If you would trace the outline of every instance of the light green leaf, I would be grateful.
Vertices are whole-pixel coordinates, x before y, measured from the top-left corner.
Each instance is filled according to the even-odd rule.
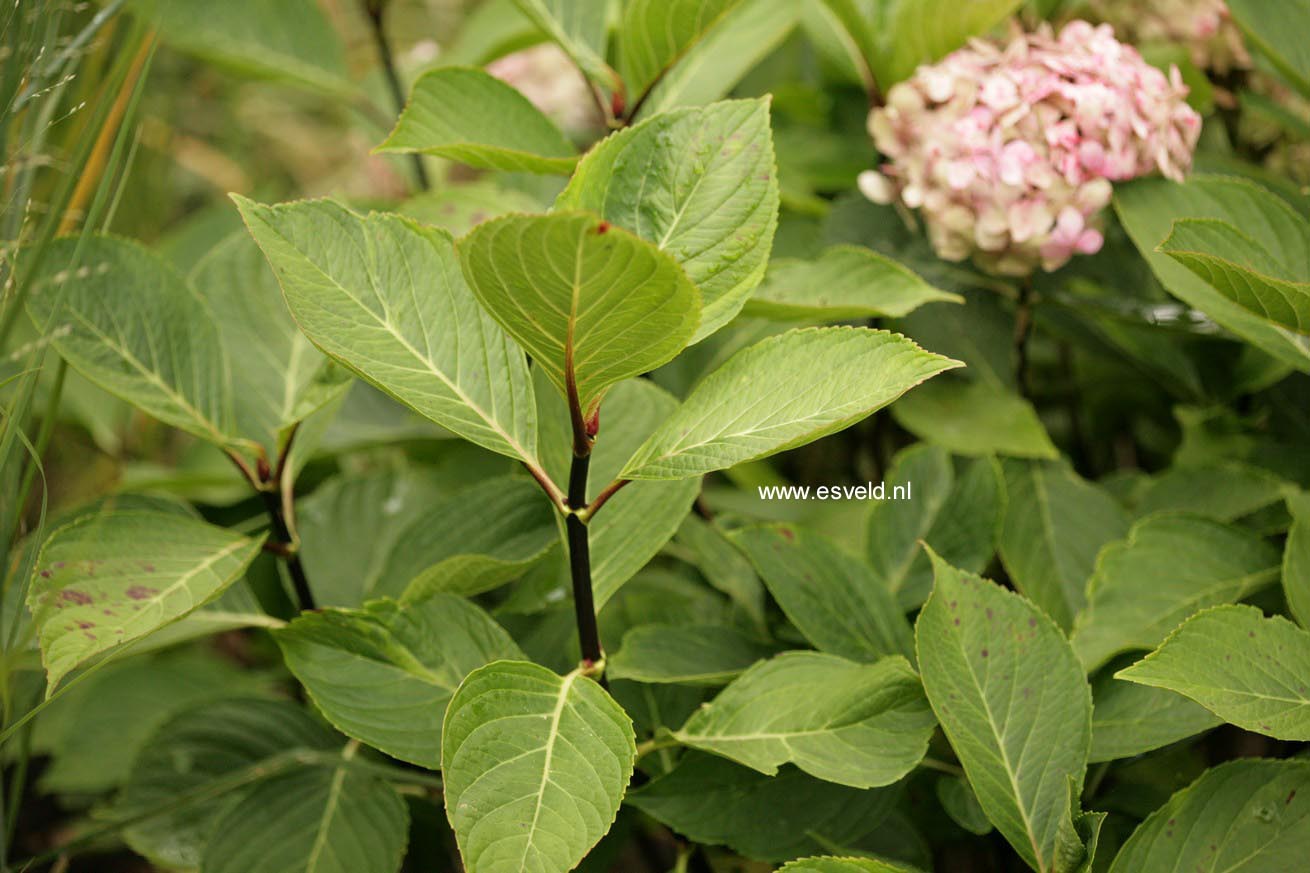
[[[547,174],[569,174],[578,160],[576,151],[559,129],[515,88],[481,70],[459,67],[442,67],[426,73],[417,82],[393,132],[375,151],[383,153],[416,153],[440,156],[479,168]]]
[[[725,96],[758,64],[781,44],[798,24],[803,5],[793,0],[742,0],[706,30],[660,78],[649,90],[636,115],[638,119],[649,118],[676,107],[700,105],[712,102]]]
[[[1280,251],[1271,250],[1231,223],[1216,219],[1201,218],[1177,220],[1159,249],[1186,267],[1239,306],[1273,323],[1302,334],[1310,334],[1310,257],[1310,224],[1288,204],[1274,207],[1283,210],[1286,224],[1281,228],[1285,247]]]
[[[1150,655],[1116,674],[1117,678],[1179,693],[1199,703],[1225,721],[1251,731],[1284,740],[1303,741],[1310,739],[1310,634],[1280,616],[1266,618],[1258,608],[1244,605],[1220,606],[1199,613],[1182,624]]]
[[[326,719],[344,733],[402,760],[432,769],[440,768],[442,723],[446,706],[458,685],[469,672],[492,661],[524,657],[508,634],[478,607],[453,595],[439,594],[425,600],[402,605],[390,600],[374,600],[354,610],[326,609],[304,614],[273,634],[288,665]]]
[[[71,238],[53,242],[33,282],[28,308],[35,322],[71,366],[92,382],[164,422],[221,446],[232,442],[233,403],[228,361],[212,311],[179,274],[160,257],[126,239],[92,236],[85,239],[76,261],[79,241]]]
[[[242,230],[224,240],[199,262],[191,276],[191,283],[210,306],[224,345],[229,350],[236,433],[263,445],[270,457],[277,457],[285,439],[286,430],[337,397],[349,386],[350,374],[324,357],[297,327],[287,311],[276,278],[255,242]]]
[[[48,695],[65,675],[92,657],[141,638],[203,606],[239,578],[261,549],[263,537],[248,538],[210,524],[173,514],[125,511],[83,517],[51,532],[38,559],[26,602],[32,611],[48,679]]]
[[[778,863],[801,855],[825,851],[825,847],[854,844],[862,837],[883,827],[901,792],[895,788],[861,790],[819,780],[788,764],[772,777],[712,755],[689,750],[670,773],[630,793],[625,802],[669,826],[678,833],[698,843],[724,845],[749,858]]]
[[[1248,181],[1237,178],[1195,175],[1184,185],[1161,179],[1142,179],[1116,187],[1115,207],[1125,228],[1168,292],[1213,319],[1216,323],[1288,365],[1310,373],[1310,339],[1273,324],[1236,303],[1157,247],[1168,236],[1175,221],[1184,218],[1207,218],[1230,222],[1270,251],[1281,250],[1286,227],[1286,203],[1276,195]]]
[[[626,90],[631,99],[638,99],[709,30],[741,0],[630,0],[624,7],[618,42],[619,66]]]
[[[726,684],[760,659],[768,657],[774,650],[730,626],[709,624],[689,625],[645,624],[626,632],[618,651],[607,657],[607,676],[612,679],[625,679],[658,684],[668,683],[699,686],[718,686]]]
[[[1181,515],[1161,515],[1142,520],[1133,526],[1127,538],[1107,545],[1098,557],[1096,569],[1087,586],[1088,603],[1085,611],[1077,617],[1071,642],[1090,673],[1113,656],[1124,651],[1153,648],[1184,620],[1201,609],[1242,599],[1279,578],[1278,554],[1257,535],[1213,521]]]
[[[315,0],[227,0],[218,4],[202,0],[129,0],[128,8],[158,30],[161,40],[184,52],[247,75],[299,85],[337,95],[349,95],[356,89],[347,76],[345,51],[338,34]]]
[[[1015,587],[1067,630],[1086,603],[1085,590],[1101,546],[1127,535],[1130,523],[1127,514],[1109,494],[1078,476],[1065,462],[1003,461],[1007,498],[1005,517],[1000,543],[1000,556]]]
[[[791,321],[842,321],[889,316],[902,317],[928,302],[964,302],[962,297],[933,287],[908,268],[868,248],[851,245],[839,245],[827,249],[815,260],[775,259],[770,266],[766,279],[746,305],[745,315]]]
[[[665,479],[697,476],[800,446],[852,425],[932,376],[960,364],[926,351],[899,335],[863,328],[829,327],[794,330],[768,338],[741,351],[699,383],[678,409],[631,458],[619,476],[626,479]]]
[[[1259,0],[1229,0],[1226,6],[1246,37],[1263,55],[1269,59],[1286,79],[1303,94],[1310,97],[1310,51],[1307,47],[1310,36],[1310,3],[1305,0],[1282,0],[1276,3],[1263,2]]]
[[[1029,865],[1042,872],[1054,869],[1061,830],[1071,830],[1070,786],[1075,797],[1080,793],[1090,745],[1092,702],[1081,666],[1058,626],[1027,600],[984,579],[958,571],[934,556],[935,590],[920,613],[916,629],[918,655],[925,690],[987,816]]]
[[[561,47],[587,76],[599,86],[612,89],[618,84],[616,75],[604,61],[607,37],[608,3],[591,0],[514,0],[515,4],[529,20]]]
[[[636,751],[631,720],[597,683],[575,671],[562,678],[537,664],[500,660],[471,673],[460,686],[448,708],[444,727],[442,763],[446,808],[467,873],[564,873],[574,868],[611,826],[633,770]]]
[[[869,859],[860,858],[816,857],[792,862],[779,869],[778,873],[908,873],[909,868]]]
[[[982,458],[969,462],[957,479],[949,453],[939,447],[919,443],[898,453],[884,479],[886,499],[873,503],[869,515],[867,549],[869,563],[885,585],[894,591],[903,610],[917,608],[927,597],[932,585],[931,562],[921,546],[925,543],[955,566],[970,572],[980,572],[992,557],[1004,499],[1000,471],[994,458]],[[897,487],[904,489],[905,499],[894,499]]]
[[[688,514],[676,534],[676,543],[692,552],[689,558],[710,585],[730,598],[742,611],[757,630],[767,631],[767,618],[765,611],[765,588],[750,562],[727,538],[725,534],[714,522],[704,520],[694,514]],[[638,487],[639,483],[628,487]]]
[[[481,304],[519,343],[563,395],[576,390],[581,410],[590,415],[610,385],[647,372],[671,360],[688,342],[700,320],[700,294],[671,257],[627,231],[584,213],[558,213],[546,216],[510,216],[481,224],[459,243],[460,257],[470,285]]]
[[[1303,627],[1310,627],[1310,493],[1288,493],[1287,505],[1293,517],[1293,522],[1289,530],[1284,550],[1282,573],[1282,583],[1288,606],[1292,614]]]
[[[912,632],[891,591],[868,566],[819,535],[794,526],[781,524],[744,528],[733,532],[730,539],[746,554],[789,619],[817,648],[852,660],[870,662],[891,654],[913,657]]]
[[[471,182],[444,185],[438,189],[419,193],[398,206],[398,212],[421,223],[443,228],[458,237],[464,235],[475,226],[493,218],[509,213],[528,213],[540,211],[545,207],[530,195],[516,189],[504,187],[489,179],[482,179]]]
[[[523,574],[547,553],[557,540],[557,526],[554,509],[534,482],[526,478],[496,477],[459,491],[427,509],[397,536],[371,593],[400,598],[406,603],[422,600],[434,592],[471,596],[492,589]]]
[[[924,441],[939,445],[956,454],[971,456],[991,454],[1024,458],[1055,459],[1058,454],[1032,404],[1017,393],[991,382],[953,378],[940,380],[913,393],[892,407],[892,415],[899,424]]]
[[[993,831],[993,825],[987,817],[967,779],[961,776],[944,775],[935,782],[935,793],[943,809],[956,824],[973,834],[985,835]]]
[[[181,713],[162,725],[143,747],[114,809],[124,817],[164,807],[174,798],[292,749],[325,750],[338,745],[338,736],[291,701],[238,698],[204,704]],[[129,846],[162,867],[197,868],[218,818],[251,790],[247,785],[215,799],[184,805],[126,828],[123,834]]]
[[[1256,871],[1289,871],[1302,868],[1310,843],[1310,761],[1243,759],[1222,764],[1205,772],[1196,782],[1179,792],[1138,827],[1116,855],[1108,873],[1139,873],[1158,870]]]
[[[1133,508],[1138,517],[1168,511],[1186,512],[1220,521],[1233,521],[1282,500],[1284,483],[1279,477],[1261,468],[1230,460],[1222,460],[1217,462],[1192,465],[1175,465],[1152,477],[1136,496]]]
[[[885,90],[911,75],[920,64],[935,62],[966,43],[972,37],[981,36],[1006,19],[1022,4],[1023,0],[974,0],[964,5],[950,0],[883,0],[882,27],[877,29],[880,50],[873,56],[878,84]]]
[[[693,341],[706,337],[734,318],[765,273],[777,220],[779,193],[767,99],[727,101],[664,113],[608,137],[584,156],[571,182],[556,202],[556,209],[591,211],[653,243],[673,257],[701,291],[703,310]]]
[[[234,197],[247,224],[277,274],[290,310],[302,330],[320,349],[418,413],[489,450],[534,463],[536,455],[536,423],[531,381],[523,353],[479,306],[461,274],[452,239],[447,233],[392,215],[374,213],[362,218],[333,201],[305,201],[270,207]]]
[[[1088,762],[1095,763],[1132,757],[1160,748],[1218,726],[1222,721],[1198,704],[1179,694],[1122,680],[1103,671],[1093,684],[1093,700],[1092,746]]]
[[[320,767],[298,769],[262,782],[217,822],[199,873],[398,873],[408,840],[409,815],[404,801],[390,784],[350,768],[347,763],[357,748],[351,743],[342,753],[343,763],[336,768]]]
[[[868,665],[816,652],[787,652],[752,667],[693,715],[675,735],[683,744],[724,756],[772,776],[781,765],[790,763],[818,778],[859,789],[893,784],[914,768],[923,757],[935,724],[917,677],[904,658],[896,655]]]

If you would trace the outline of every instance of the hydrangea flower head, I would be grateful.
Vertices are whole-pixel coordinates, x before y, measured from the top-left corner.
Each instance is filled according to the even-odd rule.
[[[1225,0],[1096,0],[1089,0],[1089,8],[1094,18],[1111,24],[1123,38],[1136,44],[1159,42],[1179,44],[1186,47],[1194,64],[1203,69],[1210,69],[1223,73],[1235,68],[1250,68],[1251,60],[1239,28],[1232,19]]]
[[[1112,183],[1158,172],[1179,181],[1189,168],[1202,120],[1185,102],[1186,90],[1176,69],[1167,74],[1147,64],[1135,49],[1116,40],[1111,28],[1074,20],[1056,35],[1048,28],[1018,36],[1004,48],[977,40],[891,89],[885,106],[871,112],[868,126],[878,148],[889,160],[880,171],[862,173],[859,187],[869,199],[885,204],[897,200],[921,212],[936,252],[947,261],[973,258],[982,268],[1005,275],[1029,275],[1037,266],[1054,271],[1077,253],[1094,254],[1104,243],[1096,219],[1112,197]]]

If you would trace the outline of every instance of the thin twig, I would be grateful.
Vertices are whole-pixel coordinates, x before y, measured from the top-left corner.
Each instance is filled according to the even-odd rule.
[[[385,14],[389,0],[363,0],[363,6],[386,79],[398,112],[403,111],[406,105],[406,95],[397,70],[394,57],[385,29]],[[411,158],[418,187],[424,191],[430,190],[430,181],[421,154],[412,154]]]

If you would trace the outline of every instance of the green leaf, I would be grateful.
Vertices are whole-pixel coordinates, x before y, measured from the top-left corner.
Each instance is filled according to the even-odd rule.
[[[639,98],[710,29],[741,0],[630,0],[624,7],[618,42],[619,67],[627,93],[633,98]]]
[[[701,484],[697,478],[674,481],[639,481],[630,484],[614,495],[588,524],[593,592],[598,611],[669,542],[689,514]],[[615,478],[625,461],[677,407],[676,399],[648,379],[634,379],[619,383],[608,394],[598,436],[592,451],[588,491],[589,500]],[[537,394],[543,427],[542,442],[543,463],[555,481],[566,482],[572,454],[567,409],[557,392],[545,390],[539,377]]]
[[[896,422],[924,441],[938,445],[956,454],[971,456],[991,454],[1023,458],[1054,459],[1058,454],[1032,404],[1016,393],[992,382],[952,378],[940,380],[914,392],[891,408]]]
[[[402,760],[432,769],[440,768],[442,722],[448,701],[466,674],[494,660],[522,658],[522,653],[506,632],[478,607],[453,595],[439,594],[425,600],[402,605],[390,600],[374,600],[354,610],[324,609],[301,616],[273,634],[288,665],[326,719],[344,733]]]
[[[863,328],[831,327],[794,330],[765,339],[739,352],[700,382],[677,410],[631,458],[619,476],[626,479],[671,479],[692,477],[801,446],[856,423],[932,376],[960,364],[926,351],[899,335]]]
[[[418,79],[392,134],[375,150],[382,153],[412,153],[436,155],[479,168],[545,174],[570,174],[578,159],[575,149],[557,127],[515,88],[481,70],[460,67],[443,67],[430,71]]]
[[[584,73],[599,86],[613,88],[617,83],[615,74],[604,61],[607,37],[608,4],[591,0],[514,0],[515,4],[529,20],[561,47]]]
[[[1127,535],[1130,523],[1127,514],[1109,494],[1078,476],[1065,462],[1003,461],[1007,498],[1005,517],[1000,543],[1000,555],[1015,588],[1034,602],[1067,631],[1086,602],[1085,590],[1101,546]]]
[[[890,589],[868,566],[818,535],[794,526],[781,524],[741,529],[732,533],[731,540],[746,554],[789,619],[819,649],[852,660],[870,662],[891,654],[913,657],[912,633]]]
[[[1220,521],[1233,521],[1282,500],[1284,481],[1261,468],[1229,460],[1214,463],[1173,466],[1151,478],[1136,496],[1133,508],[1138,516],[1168,511],[1186,512]]]
[[[1310,34],[1307,22],[1310,18],[1310,3],[1305,0],[1284,0],[1278,3],[1261,2],[1257,0],[1229,0],[1227,6],[1233,18],[1240,26],[1245,37],[1266,57],[1270,60],[1286,80],[1305,95],[1310,97],[1310,51],[1306,48]]]
[[[711,586],[727,596],[740,608],[756,630],[767,632],[767,617],[765,613],[765,588],[750,562],[714,522],[704,520],[694,514],[688,514],[676,534],[676,543],[692,552],[689,558]],[[628,487],[637,487],[638,483]]]
[[[1213,521],[1181,515],[1161,515],[1142,520],[1133,526],[1127,538],[1107,545],[1098,557],[1096,570],[1087,586],[1088,605],[1075,621],[1072,643],[1089,672],[1104,664],[1111,656],[1125,651],[1154,648],[1187,617],[1207,607],[1237,601],[1279,579],[1278,554],[1257,535]]]
[[[645,624],[628,631],[623,638],[621,648],[607,658],[607,676],[612,679],[625,679],[658,684],[670,683],[697,686],[717,686],[726,684],[759,660],[768,657],[773,650],[730,626],[709,624],[689,625]]]
[[[1310,634],[1280,616],[1266,618],[1258,608],[1244,605],[1220,606],[1199,613],[1180,625],[1151,655],[1116,674],[1116,678],[1177,692],[1199,703],[1225,721],[1251,731],[1285,740],[1304,741],[1310,738]]]
[[[746,305],[745,315],[788,321],[844,321],[888,316],[901,317],[929,302],[965,302],[961,296],[936,289],[905,266],[868,248],[851,245],[839,245],[824,250],[816,260],[774,259],[764,282]]]
[[[1174,223],[1171,232],[1159,249],[1186,267],[1239,306],[1273,323],[1302,334],[1310,334],[1310,247],[1310,224],[1288,204],[1275,207],[1284,210],[1283,250],[1271,250],[1234,225],[1218,219],[1182,219]]]
[[[396,790],[384,781],[349,768],[348,763],[356,749],[352,743],[342,753],[342,764],[335,768],[319,767],[300,769],[263,781],[217,822],[199,873],[398,873],[406,847],[409,819],[406,805]]]
[[[1121,680],[1103,671],[1093,684],[1093,700],[1092,746],[1088,762],[1095,763],[1137,756],[1203,732],[1219,725],[1222,721],[1198,704],[1179,694]]]
[[[1235,225],[1270,251],[1281,250],[1286,226],[1286,203],[1274,194],[1244,179],[1197,175],[1182,185],[1161,179],[1142,179],[1116,187],[1115,206],[1123,225],[1166,289],[1174,296],[1213,319],[1216,323],[1286,364],[1310,373],[1310,341],[1245,309],[1157,248],[1169,234],[1175,221],[1186,218],[1218,219]]]
[[[1292,614],[1303,627],[1310,627],[1310,494],[1302,492],[1288,494],[1287,504],[1293,518],[1284,549],[1282,573],[1282,582],[1289,609]]]
[[[263,537],[251,538],[186,517],[155,512],[119,512],[83,517],[52,532],[42,548],[27,598],[36,625],[50,694],[65,675],[92,657],[141,638],[201,607],[238,579],[261,549]]]
[[[288,429],[340,395],[350,384],[349,374],[326,359],[297,327],[287,311],[276,278],[259,249],[247,233],[240,231],[224,240],[199,262],[191,276],[191,283],[210,306],[225,348],[241,352],[230,357],[235,427],[237,434],[262,444],[270,457],[278,457]]]
[[[850,845],[863,836],[882,827],[900,792],[894,788],[862,790],[819,780],[792,766],[783,766],[775,776],[768,776],[713,755],[688,751],[670,773],[630,793],[625,801],[695,842],[727,846],[749,858],[777,862],[825,850],[825,846]]]
[[[765,273],[777,220],[779,193],[767,99],[728,101],[663,113],[608,137],[585,155],[571,181],[556,203],[556,210],[587,210],[627,229],[673,256],[700,290],[704,309],[693,341],[704,338],[732,320]]]
[[[243,74],[294,84],[338,95],[350,95],[356,88],[347,76],[345,50],[336,31],[315,0],[281,0],[272,4],[263,0],[227,0],[219,5],[202,0],[129,0],[128,8],[158,30],[161,39],[179,50]]]
[[[993,831],[993,826],[979,802],[966,777],[944,775],[935,782],[935,793],[943,809],[957,825],[974,834],[985,835]]]
[[[212,311],[177,272],[161,258],[137,244],[120,238],[91,236],[80,242],[72,238],[54,241],[34,278],[27,308],[40,329],[72,367],[95,384],[164,422],[221,446],[232,442],[233,404],[228,361]]]
[[[537,873],[565,873],[575,867],[611,826],[633,770],[636,751],[631,720],[598,684],[576,671],[563,678],[536,664],[500,660],[469,674],[448,706],[444,729],[442,762],[446,808],[467,873],[503,873],[510,870]]]
[[[882,27],[877,30],[880,51],[874,55],[877,83],[885,90],[911,75],[919,65],[935,62],[966,43],[972,37],[981,36],[1006,19],[1022,4],[1023,0],[977,0],[963,5],[947,0],[883,0]]]
[[[1075,797],[1080,793],[1091,739],[1091,696],[1077,657],[1056,624],[1028,601],[984,579],[958,571],[934,555],[935,589],[919,615],[916,631],[920,668],[926,693],[989,819],[1030,866],[1039,871],[1053,870],[1061,829],[1071,829],[1070,786]]]
[[[526,478],[496,477],[459,491],[427,509],[398,535],[373,589],[373,594],[399,597],[406,603],[422,600],[436,591],[469,596],[487,591],[522,575],[553,547],[558,538],[555,511],[535,483]]]
[[[870,859],[860,858],[815,857],[792,862],[779,869],[778,873],[907,873],[908,868]]]
[[[752,667],[693,715],[675,735],[683,744],[724,756],[772,776],[781,765],[790,763],[818,778],[859,789],[893,784],[913,769],[923,757],[935,724],[917,677],[903,657],[894,656],[866,665],[832,655],[813,652],[787,652]]]
[[[290,701],[238,698],[205,704],[180,713],[160,727],[143,747],[114,809],[125,817],[164,807],[175,798],[292,749],[328,750],[338,744],[337,735]],[[182,806],[125,828],[124,837],[130,847],[162,867],[197,868],[218,818],[251,790],[249,785],[212,799]]]
[[[489,179],[482,179],[471,182],[443,185],[440,189],[422,192],[401,203],[398,212],[421,223],[444,228],[457,237],[465,234],[474,227],[490,219],[509,213],[528,213],[540,211],[544,206],[530,195],[513,188],[504,187]]]
[[[712,102],[725,96],[755,67],[786,39],[798,23],[803,6],[794,0],[741,0],[704,32],[660,78],[648,91],[636,113],[636,119],[649,118],[676,107],[700,105]]]
[[[1302,868],[1310,842],[1310,761],[1245,759],[1224,763],[1205,772],[1196,782],[1176,794],[1135,830],[1113,861],[1108,873],[1135,873],[1158,870],[1290,871]]]
[[[590,415],[610,385],[647,372],[671,360],[687,343],[700,321],[700,295],[671,257],[627,231],[584,213],[558,213],[545,216],[510,216],[484,223],[459,242],[460,256],[470,285],[481,304],[518,342],[562,394],[576,390],[580,408]]]
[[[320,349],[413,410],[486,449],[533,463],[536,456],[536,419],[530,378],[523,353],[479,306],[460,272],[452,239],[447,233],[392,215],[374,213],[362,218],[333,201],[305,201],[270,207],[234,197],[247,224],[277,273],[288,305],[299,326]]]
[[[932,585],[932,566],[922,545],[926,544],[953,565],[970,572],[980,572],[992,558],[1004,497],[999,467],[992,457],[970,461],[957,479],[949,453],[936,446],[917,444],[898,453],[883,481],[886,498],[873,503],[869,515],[867,546],[868,561],[884,584],[895,592],[902,609],[916,609],[927,597]],[[893,499],[898,486],[909,499]]]

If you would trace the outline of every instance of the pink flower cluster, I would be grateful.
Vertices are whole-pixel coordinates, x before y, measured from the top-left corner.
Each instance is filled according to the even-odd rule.
[[[1235,68],[1250,68],[1251,60],[1240,30],[1231,17],[1225,0],[1089,0],[1089,10],[1097,19],[1111,24],[1122,37],[1139,45],[1150,43],[1172,43],[1187,47],[1194,65],[1222,73]]]
[[[972,257],[981,268],[1003,275],[1029,275],[1037,266],[1054,271],[1077,253],[1094,254],[1104,243],[1096,218],[1112,197],[1111,183],[1153,173],[1180,180],[1190,167],[1202,120],[1184,101],[1187,91],[1175,69],[1168,75],[1147,64],[1135,49],[1117,41],[1111,28],[1074,20],[1055,35],[1049,28],[1017,37],[1004,48],[977,41],[890,89],[886,106],[871,113],[868,126],[878,148],[888,159],[881,172],[869,171],[860,176],[860,190],[877,203],[896,201],[920,210],[937,254],[950,261]]]

